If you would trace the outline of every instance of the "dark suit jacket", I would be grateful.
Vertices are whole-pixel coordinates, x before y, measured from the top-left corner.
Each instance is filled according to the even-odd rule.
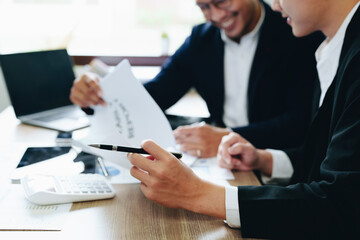
[[[297,40],[293,35],[290,28],[280,14],[273,12],[264,2],[265,10],[265,19],[260,31],[260,36],[250,75],[248,91],[248,111],[249,125],[232,129],[251,141],[256,147],[263,148],[267,147],[280,148],[298,146],[303,142],[306,130],[310,122],[310,113],[314,84],[317,79],[314,52],[322,40],[319,35]],[[178,101],[193,86],[205,101],[211,116],[210,122],[223,127],[224,83],[224,43],[221,38],[219,29],[208,23],[194,27],[191,35],[170,59],[165,63],[161,72],[151,81],[144,86],[163,110],[167,109]]]
[[[359,29],[360,23],[360,7],[349,25],[346,34],[341,54],[339,66],[336,76],[327,92],[323,103],[312,122],[304,146],[297,150],[287,151],[294,168],[294,174],[292,180],[294,184],[287,187],[272,186],[252,187],[240,187],[238,192],[243,236],[250,237],[296,239],[360,239],[360,33]]]

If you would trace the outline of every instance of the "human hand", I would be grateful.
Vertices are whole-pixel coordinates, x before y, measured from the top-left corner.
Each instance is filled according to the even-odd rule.
[[[206,124],[199,124],[195,125],[180,126],[173,131],[175,137],[176,143],[180,145],[181,151],[185,152],[190,155],[205,158],[212,157],[216,156],[217,150],[223,136],[228,135],[231,131],[227,129],[223,128],[216,127]]]
[[[94,74],[89,73],[85,73],[76,79],[75,80],[71,89],[70,99],[74,104],[79,105],[79,106],[84,108],[89,107],[92,105],[96,105],[100,104],[104,106],[106,105],[105,101],[102,98],[103,93],[99,85],[99,78]]]
[[[258,168],[260,158],[258,150],[249,142],[238,134],[236,133],[231,133],[228,135],[223,137],[220,145],[219,146],[217,155],[218,165],[223,168],[230,169],[235,169],[245,171],[253,170]]]
[[[152,156],[147,157],[137,154],[128,154],[128,158],[134,166],[130,171],[131,175],[141,181],[140,187],[145,196],[149,199],[170,208],[180,208],[225,219],[226,215],[225,206],[225,191],[224,187],[218,186],[200,179],[199,177],[194,174],[192,170],[171,154],[159,146],[151,140],[143,141],[142,148]]]

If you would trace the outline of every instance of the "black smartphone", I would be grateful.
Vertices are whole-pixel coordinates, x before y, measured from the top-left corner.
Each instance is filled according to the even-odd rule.
[[[46,160],[52,158],[65,154],[69,153],[71,147],[53,146],[55,147],[28,147],[17,166],[19,168],[26,166]],[[102,162],[102,158],[96,155],[91,154],[83,152],[79,152],[73,161],[76,162],[82,161],[84,164],[84,169],[83,173],[101,173],[107,177],[107,171]]]
[[[59,132],[56,138],[56,143],[61,144],[71,144],[72,140],[72,132]]]
[[[26,166],[46,160],[52,158],[68,153],[70,152],[71,147],[61,147],[57,146],[53,147],[28,147],[21,159],[17,167],[18,168]]]

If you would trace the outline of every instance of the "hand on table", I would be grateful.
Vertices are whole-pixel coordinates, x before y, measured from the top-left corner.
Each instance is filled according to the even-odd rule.
[[[218,164],[220,167],[232,170],[234,169],[243,171],[258,170],[267,175],[271,176],[272,172],[272,168],[273,160],[271,154],[265,150],[256,149],[252,144],[238,134],[236,133],[230,133],[228,136],[224,136],[219,147],[217,156]]]
[[[181,208],[196,212],[205,214],[225,219],[226,215],[225,210],[225,191],[224,187],[218,186],[200,179],[193,171],[178,159],[152,141],[148,140],[143,142],[142,148],[152,156],[147,157],[137,154],[128,154],[128,158],[134,166],[130,171],[131,175],[141,181],[140,187],[145,196],[149,199],[170,208]]]
[[[218,162],[219,166],[228,169],[234,169],[246,171],[252,170],[256,168],[259,160],[259,155],[256,148],[249,142],[238,134],[234,133],[224,136],[219,147],[217,155]]]
[[[216,127],[206,124],[198,124],[194,125],[181,126],[174,130],[174,134],[176,143],[180,145],[180,150],[187,153],[190,155],[199,157],[204,158],[212,157],[216,156],[217,151],[222,138],[224,136],[232,132],[228,129]]]

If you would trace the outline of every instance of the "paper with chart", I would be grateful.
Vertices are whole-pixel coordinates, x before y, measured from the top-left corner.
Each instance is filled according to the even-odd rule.
[[[193,164],[192,165],[192,169],[200,178],[205,179],[218,184],[224,185],[228,185],[228,183],[224,180],[231,180],[235,179],[234,176],[230,170],[223,168],[218,167],[216,156],[211,158],[207,158],[199,159]]]

